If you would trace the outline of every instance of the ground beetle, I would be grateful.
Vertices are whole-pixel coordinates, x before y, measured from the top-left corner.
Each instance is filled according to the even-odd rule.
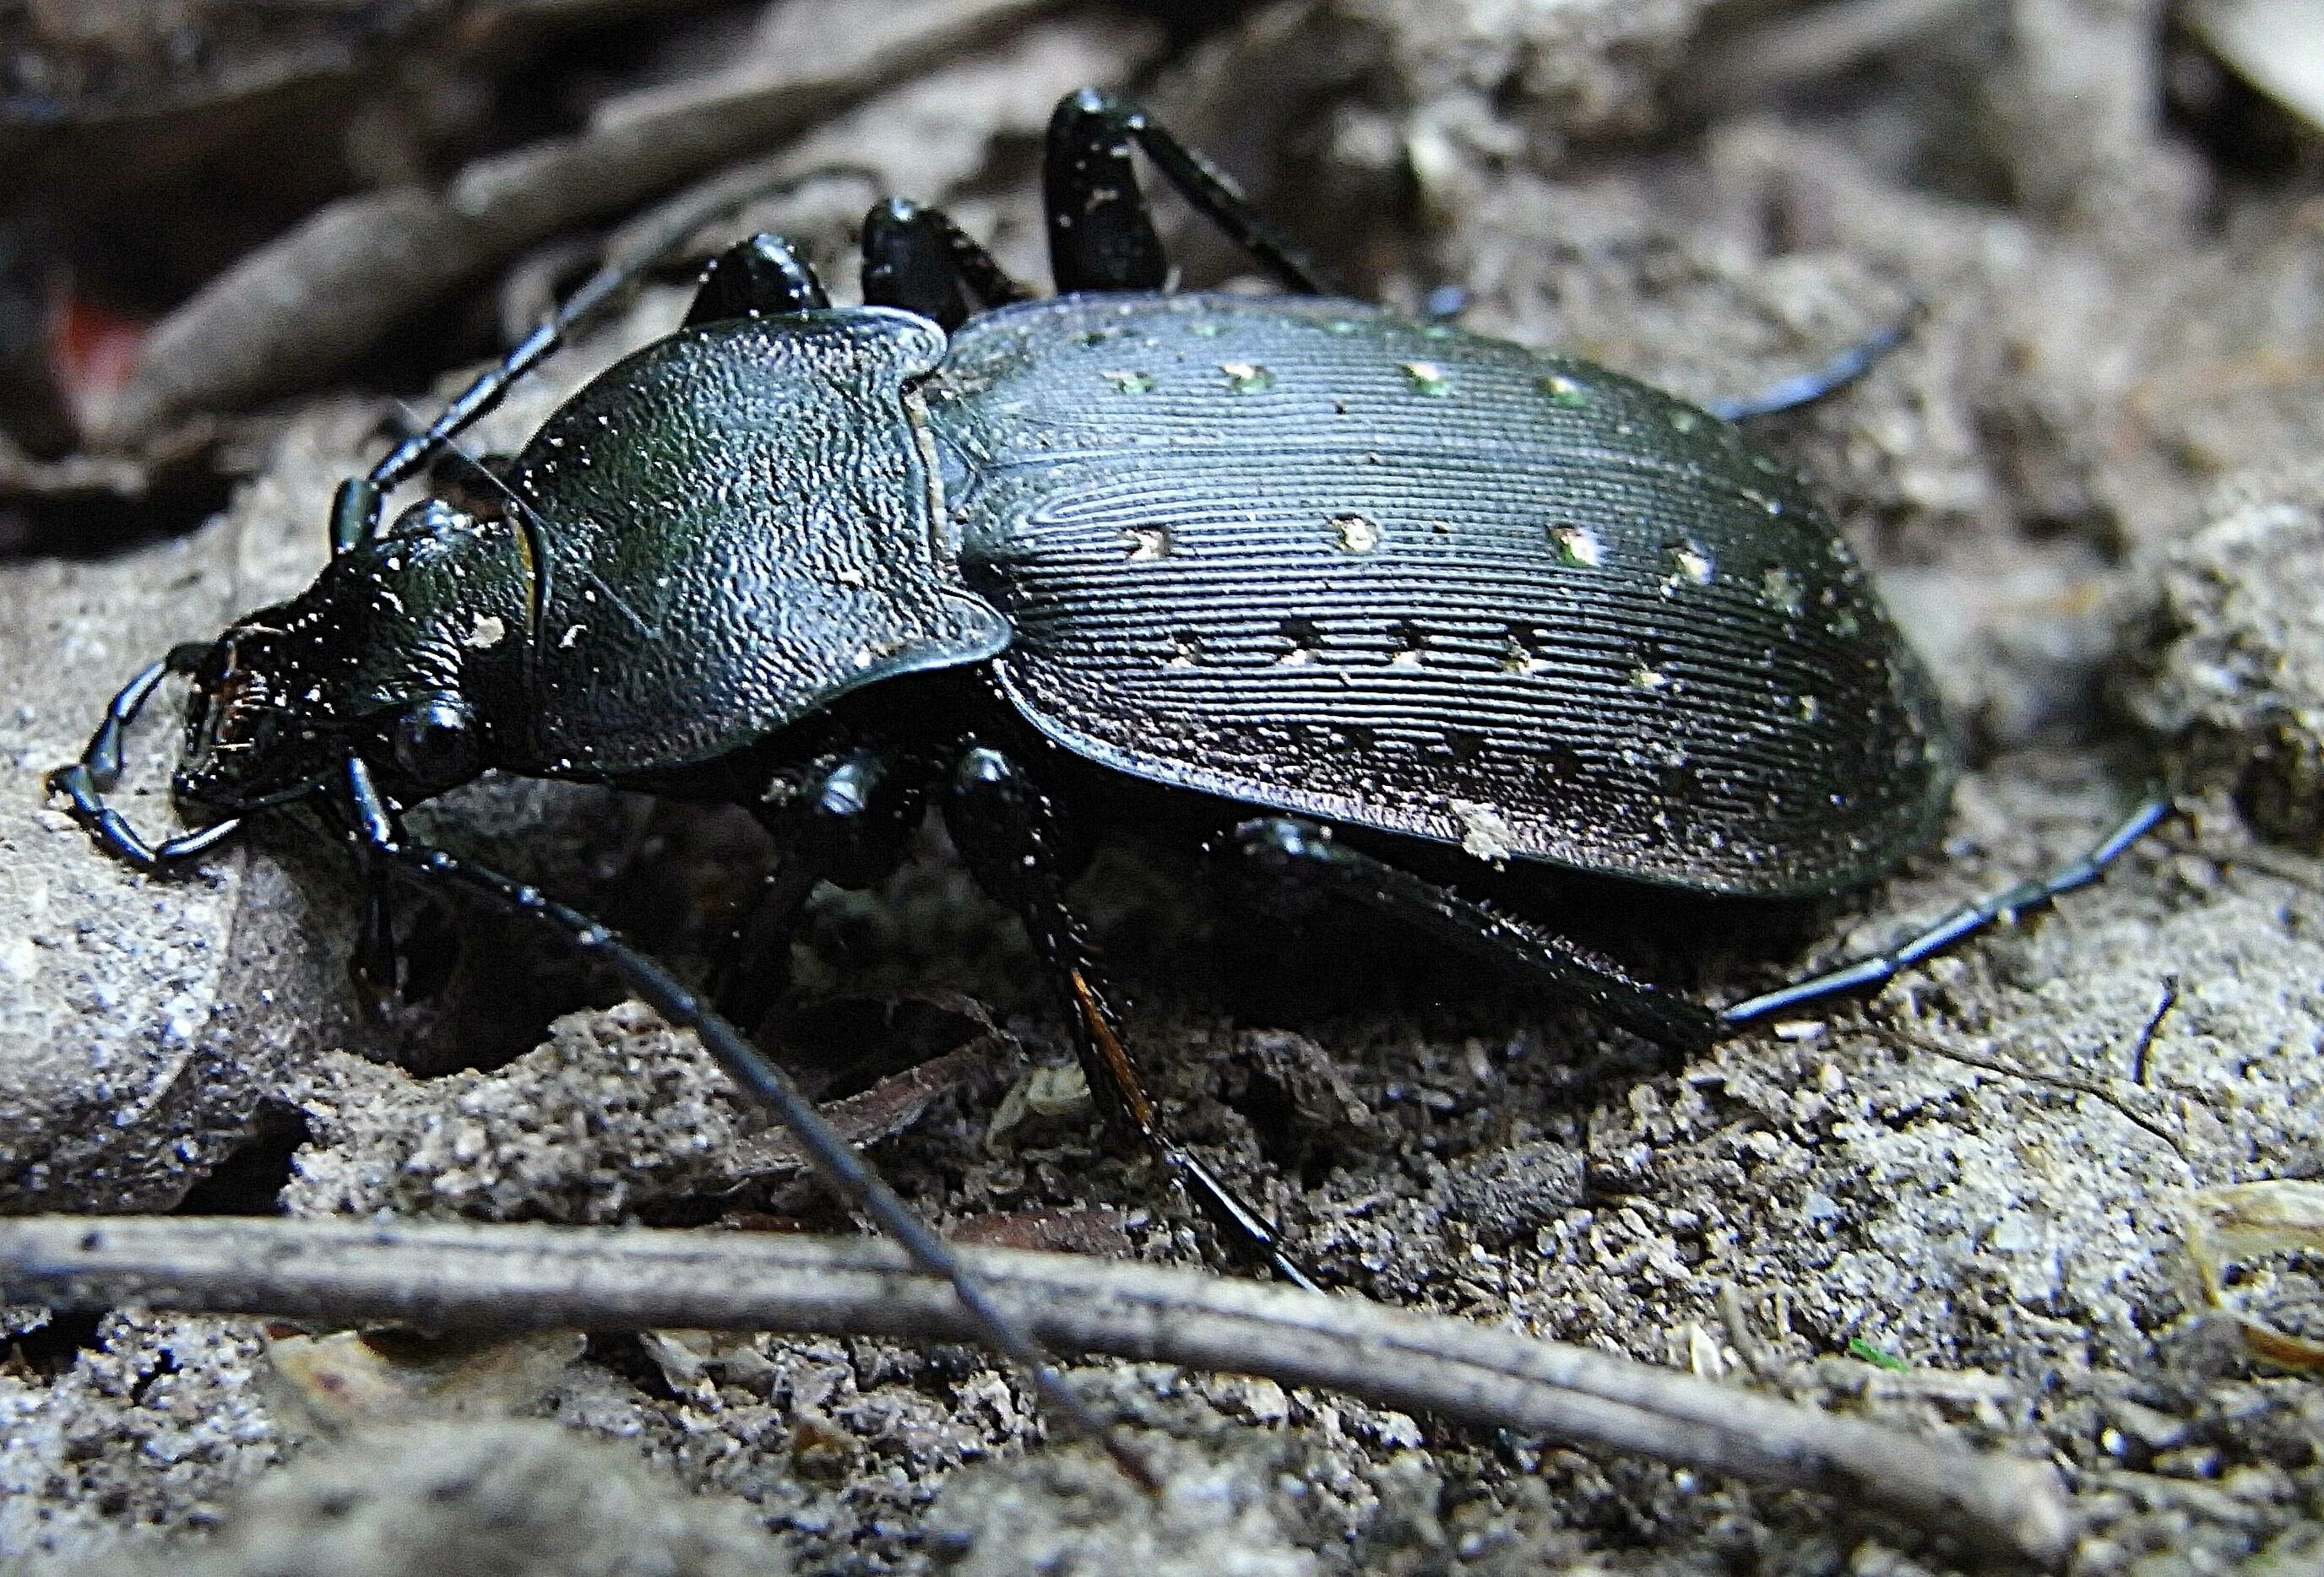
[[[801,1134],[826,1178],[958,1293],[1070,1420],[1091,1422],[1023,1334],[740,1033],[781,990],[788,937],[816,884],[866,885],[891,869],[932,799],[980,883],[1020,914],[1060,986],[1092,1087],[1242,1249],[1305,1284],[1271,1226],[1158,1127],[1063,891],[1067,784],[1096,775],[1174,800],[1230,863],[1410,922],[1667,1045],[1690,1050],[1769,1014],[1873,983],[1997,919],[2084,883],[2163,813],[2151,801],[2082,861],[1942,920],[1891,950],[1718,1011],[1660,990],[1545,927],[1429,874],[1450,849],[1717,894],[1826,895],[1868,882],[1929,842],[1945,809],[1953,761],[1932,687],[1847,547],[1791,471],[1747,442],[1729,418],[1800,403],[1833,378],[1712,413],[1600,368],[1323,295],[1309,268],[1210,166],[1130,105],[1092,90],[1067,96],[1050,125],[1044,182],[1056,298],[1036,300],[941,213],[898,200],[875,207],[863,229],[862,307],[836,309],[791,247],[763,234],[713,260],[684,327],[615,365],[559,410],[505,471],[503,509],[478,514],[428,500],[380,530],[381,504],[629,279],[609,270],[335,502],[333,560],[310,589],[139,674],[55,787],[104,848],[146,869],[195,857],[261,807],[311,802],[345,832],[368,878],[357,976],[385,989],[395,969],[382,886],[391,870],[537,918],[599,958]],[[405,836],[400,810],[492,769],[744,802],[779,836],[781,857],[704,1001],[653,961],[539,892]],[[127,723],[166,672],[193,676],[178,799],[228,818],[152,846],[105,804]],[[1137,149],[1288,293],[1176,294],[1130,162]]]

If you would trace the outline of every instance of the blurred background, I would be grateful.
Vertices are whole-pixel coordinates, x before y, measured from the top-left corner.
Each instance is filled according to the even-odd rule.
[[[1785,255],[1843,249],[1873,198],[1846,182],[1944,199],[2094,243],[2124,267],[2260,218],[2239,197],[2301,189],[2314,177],[2324,16],[2311,0],[1311,0],[1307,3],[792,0],[766,5],[654,0],[9,0],[0,6],[0,551],[85,553],[191,526],[255,466],[281,402],[330,387],[410,394],[444,368],[493,354],[620,238],[620,225],[724,169],[793,190],[744,219],[800,231],[837,277],[854,216],[890,189],[958,207],[1022,274],[1043,271],[1027,187],[1046,104],[1081,79],[1138,89],[1245,180],[1353,292],[1415,301],[1434,285],[1460,286],[1513,326],[1637,356],[1655,377],[1736,376],[1895,311],[1907,293],[1937,298],[1961,238],[1889,232],[1853,280],[1819,288],[1861,302],[1789,303],[1779,333],[1726,332],[1746,366],[1708,346],[1595,322],[1586,294],[1684,293],[1707,265],[1738,271]],[[1184,235],[1195,280],[1234,269],[1223,250]],[[2046,517],[2077,509],[2061,477],[2036,500]]]
[[[1613,917],[1663,977],[1728,997],[2071,857],[2156,773],[2185,812],[2098,887],[1840,1013],[1669,1066],[1583,1013],[1517,1003],[1376,935],[1370,954],[1270,967],[1305,998],[1237,996],[1209,974],[1187,873],[1104,861],[1080,892],[1177,1131],[1273,1213],[1334,1284],[1750,1382],[2063,1465],[2086,1522],[2077,1572],[2223,1571],[2273,1544],[2284,1571],[2315,1569],[2324,1473],[2315,1389],[2201,1340],[2171,1204],[2185,1187],[2324,1169],[2324,0],[0,0],[0,1203],[12,1209],[172,1209],[698,1223],[766,1213],[843,1228],[700,1058],[522,931],[404,909],[415,999],[387,1030],[361,1022],[344,971],[356,897],[341,848],[285,817],[171,882],[104,861],[40,790],[138,664],[304,586],[323,557],[328,497],[602,263],[677,230],[678,254],[476,430],[479,449],[509,451],[591,371],[678,322],[698,258],[754,228],[787,233],[847,299],[863,212],[891,193],[942,205],[1025,280],[1047,283],[1037,169],[1051,106],[1077,86],[1126,89],[1229,170],[1348,292],[1597,360],[1699,399],[1761,390],[1902,323],[1904,341],[1858,385],[1754,434],[1808,473],[1936,675],[1970,757],[1942,849],[1786,934],[1696,938]],[[739,1499],[811,1571],[1005,1570],[1033,1525],[1058,1570],[1241,1571],[1906,1572],[1942,1568],[1928,1540],[1833,1506],[1222,1379],[1102,1370],[1126,1414],[1175,1431],[1244,1517],[1231,1549],[1181,1541],[1061,1475],[1010,1380],[955,1352],[742,1337],[694,1347],[602,1339],[508,1381],[528,1407],[652,1454],[706,1500]],[[787,1049],[895,1098],[858,1129],[906,1193],[947,1227],[1204,1264],[1204,1238],[1139,1157],[1100,1135],[1019,935],[931,846],[885,890],[820,902],[798,955],[801,986],[847,1011],[792,1024]],[[276,1472],[303,1427],[263,1380],[269,1335],[233,1323],[1,1308],[0,1554],[102,1551],[214,1525],[230,1494]],[[748,818],[502,781],[455,796],[422,825],[698,965],[768,857]],[[1246,284],[1247,265],[1149,179],[1185,284]],[[167,823],[168,701],[137,734],[121,801],[142,827]],[[2264,1284],[2312,1325],[2319,1283],[2285,1260]],[[1434,992],[1365,995],[1405,964]]]

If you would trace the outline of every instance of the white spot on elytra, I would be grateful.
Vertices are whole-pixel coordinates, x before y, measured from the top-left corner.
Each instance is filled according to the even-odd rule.
[[[1786,614],[1796,616],[1802,612],[1803,606],[1803,592],[1798,578],[1784,568],[1769,568],[1762,576],[1761,588],[1766,600]]]
[[[1165,526],[1130,527],[1121,533],[1130,544],[1126,562],[1151,562],[1170,556],[1173,546],[1170,530]]]
[[[473,649],[486,650],[497,646],[507,635],[507,628],[503,620],[495,616],[480,614],[475,617],[470,631],[463,637],[463,644]]]
[[[1378,546],[1381,539],[1381,529],[1375,520],[1360,513],[1342,513],[1331,518],[1330,524],[1338,534],[1338,545],[1342,551],[1353,553],[1368,552]]]
[[[1597,536],[1584,526],[1562,524],[1551,526],[1548,534],[1561,558],[1568,564],[1597,568],[1603,564],[1603,548]]]
[[[1506,862],[1515,851],[1515,833],[1506,820],[1494,807],[1481,802],[1454,799],[1450,805],[1462,828],[1461,848],[1471,856],[1499,865]]]

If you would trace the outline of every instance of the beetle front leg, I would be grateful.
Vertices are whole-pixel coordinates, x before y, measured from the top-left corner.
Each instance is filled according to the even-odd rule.
[[[1074,1046],[1089,1086],[1111,1125],[1139,1141],[1230,1239],[1233,1250],[1268,1265],[1286,1282],[1314,1290],[1317,1284],[1289,1254],[1277,1230],[1166,1131],[1136,1069],[1080,927],[1063,899],[1059,821],[1050,799],[1002,751],[973,744],[956,764],[944,804],[946,823],[964,860],[986,892],[1017,910],[1056,979],[1074,1027]]]
[[[1219,847],[1252,870],[1278,884],[1297,884],[1352,903],[1397,921],[1564,1001],[1577,1002],[1638,1035],[1683,1055],[1700,1051],[1718,1038],[1719,1015],[1697,1004],[1634,977],[1613,961],[1534,922],[1500,912],[1336,840],[1327,827],[1294,818],[1271,816],[1241,823]]]
[[[659,963],[626,943],[603,924],[488,866],[409,839],[363,759],[350,755],[338,781],[324,787],[338,817],[377,862],[437,891],[465,890],[504,913],[532,919],[554,933],[565,945],[609,967],[630,991],[674,1028],[691,1031],[742,1094],[767,1110],[798,1139],[815,1172],[845,1205],[869,1217],[899,1244],[918,1271],[947,1282],[985,1341],[1027,1372],[1044,1407],[1080,1434],[1099,1443],[1133,1481],[1152,1491],[1157,1486],[1151,1471],[1065,1381],[1017,1313],[991,1297],[984,1284],[830,1124],[784,1071]]]
[[[383,1020],[401,997],[402,958],[393,932],[387,870],[374,855],[371,845],[358,838],[355,842],[358,882],[362,888],[361,912],[356,940],[349,960],[349,973],[365,1013],[375,1021]]]
[[[1044,191],[1054,280],[1058,290],[1151,291],[1166,288],[1169,267],[1130,160],[1132,145],[1142,151],[1180,194],[1286,288],[1302,294],[1324,294],[1326,289],[1305,258],[1259,214],[1226,175],[1139,109],[1099,89],[1085,88],[1065,96],[1049,123],[1044,164]]]

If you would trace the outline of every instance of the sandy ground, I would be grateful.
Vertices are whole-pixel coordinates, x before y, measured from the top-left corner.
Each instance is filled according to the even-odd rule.
[[[1582,353],[1700,398],[1765,385],[1914,310],[1911,335],[1860,386],[1764,434],[1812,476],[1937,674],[1972,755],[1943,843],[1886,885],[1803,918],[1791,951],[1663,934],[1647,953],[1711,997],[1734,996],[2079,853],[2159,770],[2184,811],[2098,886],[1828,1014],[1732,1041],[1675,1070],[1589,1018],[1334,947],[1302,989],[1254,995],[1171,861],[1107,858],[1082,890],[1176,1127],[1284,1221],[1325,1278],[1382,1300],[1473,1316],[2056,1464],[2082,1520],[2077,1572],[2306,1571],[2324,1563],[2324,1403],[2312,1380],[2260,1366],[2197,1294],[2180,1215],[2190,1190],[2323,1168],[2324,580],[2324,204],[2309,161],[2253,168],[2212,117],[2161,109],[2176,54],[2151,5],[2063,0],[1958,6],[1827,60],[1760,18],[1680,0],[1322,0],[1265,8],[1186,53],[1110,14],[1067,13],[831,124],[804,157],[854,162],[752,215],[840,259],[868,182],[945,202],[1023,274],[1040,273],[1035,135],[1056,94],[1084,80],[1132,84],[1233,168],[1353,286],[1403,306],[1457,284],[1472,326]],[[971,1354],[867,1341],[604,1335],[525,1343],[448,1399],[334,1414],[286,1356],[309,1339],[243,1321],[10,1308],[0,1387],[0,1569],[14,1572],[1101,1572],[1218,1573],[1952,1570],[1943,1545],[1849,1508],[1238,1380],[1120,1364],[1080,1371],[1167,1456],[1169,1492],[1143,1501],[1078,1452],[1044,1444],[1020,1385]],[[352,890],[324,838],[287,823],[177,882],[141,880],[98,858],[39,790],[135,662],[302,584],[321,555],[329,486],[362,463],[384,403],[337,390],[288,408],[261,471],[191,536],[113,558],[0,567],[0,1197],[11,1210],[218,1209],[692,1224],[749,1210],[843,1224],[762,1143],[698,1050],[634,1010],[586,1011],[589,989],[517,932],[470,926],[443,994],[386,1032],[362,1024],[343,972]],[[977,1075],[876,1152],[890,1178],[939,1222],[1064,1210],[1148,1257],[1217,1261],[1145,1160],[1101,1137],[1021,939],[936,848],[882,891],[824,903],[799,972],[817,992],[965,991],[1008,1031]],[[765,852],[740,819],[529,785],[485,784],[438,807],[429,826],[696,958]],[[483,437],[508,448],[591,371],[676,321],[683,295],[658,290],[521,392]],[[2283,1254],[2248,1269],[2241,1294],[2286,1327],[2314,1326],[2313,1262]],[[172,744],[160,727],[140,735],[134,814],[154,820]],[[1190,278],[1231,263],[1185,226]]]

